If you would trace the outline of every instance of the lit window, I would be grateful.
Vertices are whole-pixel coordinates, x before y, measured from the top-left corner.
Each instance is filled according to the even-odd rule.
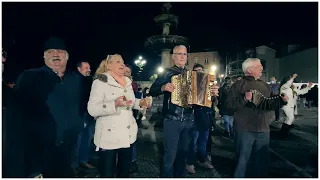
[[[195,64],[198,63],[198,57],[194,57],[194,62]]]
[[[205,60],[205,64],[208,64],[208,58],[206,56]]]

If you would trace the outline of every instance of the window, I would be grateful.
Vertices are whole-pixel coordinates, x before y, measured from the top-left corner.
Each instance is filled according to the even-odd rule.
[[[207,56],[205,59],[205,64],[208,64],[208,60],[209,61]]]
[[[194,57],[194,64],[197,64],[198,62],[198,57]]]

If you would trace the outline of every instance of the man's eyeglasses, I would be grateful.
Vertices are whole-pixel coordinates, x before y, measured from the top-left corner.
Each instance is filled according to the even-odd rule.
[[[3,58],[7,58],[7,52],[6,51],[2,51],[2,56]]]
[[[186,53],[172,53],[180,56],[188,56],[188,54]]]

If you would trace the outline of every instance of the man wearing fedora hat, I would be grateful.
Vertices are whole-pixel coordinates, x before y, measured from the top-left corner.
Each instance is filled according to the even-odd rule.
[[[66,70],[66,66],[69,58],[64,42],[59,38],[55,37],[51,37],[46,42],[44,48],[44,60],[45,64],[42,68],[37,68],[24,71],[19,77],[15,89],[20,102],[19,109],[23,115],[24,120],[26,159],[26,169],[28,177],[73,177],[75,176],[71,166],[73,157],[74,150],[77,140],[78,135],[83,126],[81,111],[82,103],[81,97],[82,81],[74,72]]]

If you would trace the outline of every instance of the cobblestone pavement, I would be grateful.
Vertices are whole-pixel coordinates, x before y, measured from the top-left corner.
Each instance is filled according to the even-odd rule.
[[[318,129],[318,110],[314,108],[312,109],[301,109],[297,117],[295,127],[293,128],[289,137],[284,139],[278,138],[278,132],[281,126],[283,120],[277,123],[273,122],[271,125],[270,156],[269,177],[285,178],[310,177],[318,177],[317,165]],[[233,169],[233,160],[234,154],[233,139],[222,136],[222,128],[220,123],[217,130],[213,133],[212,162],[215,168],[211,170],[204,169],[196,166],[196,175],[187,175],[187,177],[197,177],[201,178],[208,177],[232,177]],[[160,171],[160,163],[163,156],[163,147],[161,143],[157,143],[147,142],[141,139],[138,139],[137,144],[137,149],[138,155],[137,160],[139,171],[131,177],[140,177],[141,178],[148,177],[152,178],[159,177]],[[98,177],[98,173],[97,170],[87,170],[81,169],[77,172],[79,177]],[[98,158],[93,150],[93,154],[92,163],[97,165]],[[250,176],[250,164],[248,168]]]

